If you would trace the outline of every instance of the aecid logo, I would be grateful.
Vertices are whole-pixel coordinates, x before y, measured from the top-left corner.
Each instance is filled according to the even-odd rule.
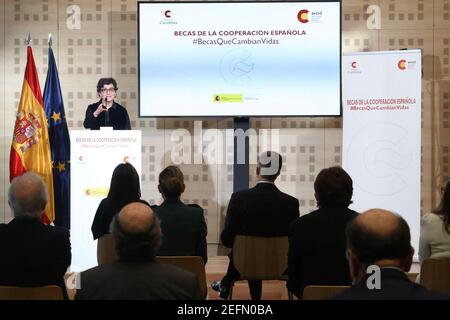
[[[354,69],[356,69],[358,66],[357,62],[355,61],[354,60],[351,64],[351,67]]]
[[[398,61],[397,66],[401,71],[408,70],[415,70],[417,66],[417,61],[415,60],[408,60],[402,59]]]
[[[164,11],[164,16],[167,18],[171,18],[171,10],[168,10]]]
[[[399,60],[397,65],[400,70],[405,70],[406,68],[406,60],[402,59],[400,61]]]
[[[309,21],[309,17],[308,15],[309,11],[305,9],[303,9],[298,12],[297,17],[300,23],[308,23]]]
[[[298,12],[297,17],[300,23],[309,23],[307,22],[316,23],[322,23],[323,14],[322,10],[318,11],[310,11],[306,9],[303,9]]]

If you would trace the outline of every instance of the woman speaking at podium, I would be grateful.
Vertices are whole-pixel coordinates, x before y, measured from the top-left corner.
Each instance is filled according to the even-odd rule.
[[[102,127],[111,127],[115,130],[130,130],[131,128],[129,117],[126,109],[115,101],[114,100],[117,94],[117,82],[112,78],[101,78],[98,82],[97,87],[97,91],[100,98],[98,102],[92,104],[87,107],[84,123],[85,128],[93,130],[98,130]]]

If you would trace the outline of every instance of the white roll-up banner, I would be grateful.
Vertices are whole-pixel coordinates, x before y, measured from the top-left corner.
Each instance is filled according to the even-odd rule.
[[[410,227],[413,247],[417,258],[420,229],[420,178],[421,144],[421,50],[416,50],[354,53],[344,55],[342,68],[343,76],[343,166],[353,179],[354,188],[352,209],[362,212],[371,208],[381,208],[396,212],[405,218]]]
[[[141,130],[71,130],[71,232],[72,260],[71,271],[79,272],[97,266],[97,241],[93,239],[91,228],[97,209],[102,199],[107,197],[113,172],[117,165],[124,163],[131,163],[139,174],[141,170]]]

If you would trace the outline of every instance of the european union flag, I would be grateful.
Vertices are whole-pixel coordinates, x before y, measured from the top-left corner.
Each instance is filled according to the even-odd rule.
[[[43,98],[44,102],[45,111],[47,118],[53,168],[54,192],[55,214],[54,225],[70,229],[70,141],[61,90],[57,68],[52,48],[50,46],[48,56],[48,69]]]

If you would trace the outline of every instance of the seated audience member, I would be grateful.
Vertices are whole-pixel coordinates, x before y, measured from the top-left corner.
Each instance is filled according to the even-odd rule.
[[[315,197],[319,209],[296,219],[291,226],[289,236],[289,244],[288,267],[289,272],[288,289],[298,297],[302,297],[303,289],[309,285],[350,285],[351,281],[345,253],[346,249],[345,229],[348,222],[358,215],[347,207],[351,204],[353,188],[352,179],[341,167],[332,167],[321,170],[314,183]]]
[[[236,235],[244,235],[264,237],[274,237],[287,236],[289,231],[289,226],[299,215],[299,203],[297,199],[282,192],[276,187],[274,182],[280,173],[282,165],[282,157],[277,153],[270,150],[259,155],[256,171],[257,183],[255,187],[248,190],[233,193],[230,200],[225,220],[224,228],[221,234],[221,240],[224,246],[232,248]],[[232,251],[229,255],[230,261],[226,274],[220,282],[213,282],[212,287],[215,291],[219,291],[219,296],[225,299],[228,297],[231,285],[240,277],[238,270],[234,267],[232,256]],[[261,299],[262,287],[262,280],[248,280],[251,297],[255,300]],[[251,254],[259,254],[256,252]]]
[[[419,250],[419,258],[421,262],[427,258],[444,258],[442,257],[450,258],[450,179],[443,189],[443,193],[441,201],[438,207],[434,212],[426,214],[421,218],[421,228]]]
[[[29,172],[14,179],[9,187],[8,196],[8,201],[15,218],[7,224],[0,224],[0,285],[7,286],[33,287],[38,286],[57,285],[63,289],[63,294],[67,298],[63,276],[71,263],[71,251],[69,231],[63,228],[44,225],[40,220],[48,199],[47,188],[42,178],[37,174]]]
[[[157,255],[168,256],[198,256],[202,257],[205,263],[207,262],[207,243],[206,239],[207,233],[207,226],[205,220],[203,209],[197,205],[185,205],[180,199],[181,194],[185,191],[185,187],[183,174],[179,168],[175,166],[169,166],[160,173],[158,189],[162,194],[164,201],[161,205],[153,208],[161,223],[162,237],[162,245]]]
[[[95,215],[91,228],[94,240],[110,233],[110,225],[115,215],[126,205],[133,202],[141,202],[149,206],[149,204],[145,201],[140,199],[141,197],[140,183],[139,176],[135,168],[129,163],[120,164],[114,169],[111,180],[108,196],[101,201]]]
[[[116,251],[119,258],[116,262],[95,267],[80,274],[80,287],[77,291],[75,299],[82,300],[94,300],[99,299],[103,300],[118,299],[149,299],[160,300],[183,299],[200,299],[201,295],[197,278],[195,275],[172,265],[155,262],[155,256],[161,242],[161,231],[158,219],[150,207],[142,203],[136,202],[126,205],[114,219],[112,233],[115,241]]]
[[[333,298],[340,300],[398,300],[447,299],[448,297],[430,292],[422,286],[411,281],[405,273],[410,270],[414,251],[410,244],[411,238],[408,224],[402,217],[382,209],[372,209],[354,218],[347,228],[347,254],[353,286]]]

